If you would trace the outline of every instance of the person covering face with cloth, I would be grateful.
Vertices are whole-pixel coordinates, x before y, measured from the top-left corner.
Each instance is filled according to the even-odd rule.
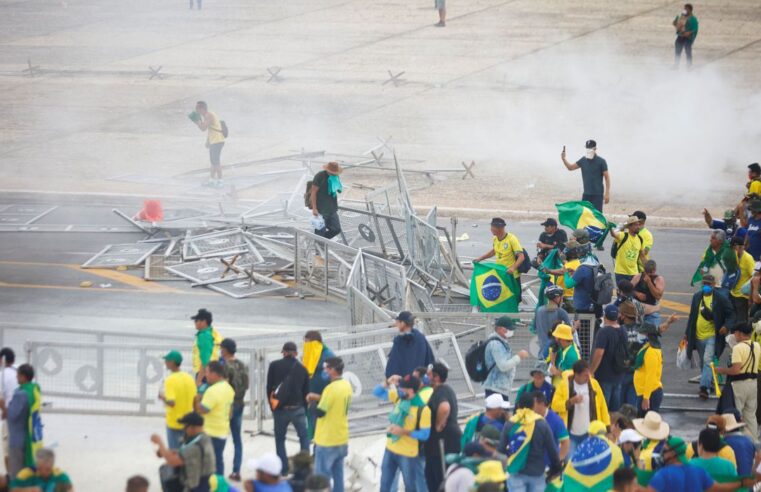
[[[324,345],[321,333],[315,330],[310,330],[305,333],[304,337],[302,363],[304,367],[309,375],[309,393],[319,395],[330,382],[330,378],[324,367],[326,360],[334,356],[334,354],[328,347]],[[315,414],[316,402],[310,402],[307,407],[307,413],[308,435],[310,440],[314,437],[316,413]]]
[[[310,188],[310,207],[314,217],[313,222],[315,234],[330,240],[341,232],[341,226],[338,212],[337,195],[343,191],[343,186],[339,177],[343,170],[337,162],[329,162],[313,178]]]

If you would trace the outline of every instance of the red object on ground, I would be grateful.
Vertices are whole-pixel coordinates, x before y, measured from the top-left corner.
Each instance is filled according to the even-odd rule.
[[[158,222],[163,220],[163,209],[160,200],[146,200],[144,202],[143,209],[139,212],[138,217],[139,220],[151,222]]]

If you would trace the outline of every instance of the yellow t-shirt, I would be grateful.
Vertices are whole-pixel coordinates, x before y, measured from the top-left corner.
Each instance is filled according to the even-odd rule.
[[[517,237],[513,234],[507,233],[505,237],[501,240],[495,236],[493,238],[493,247],[497,264],[510,268],[515,262],[517,253],[522,253],[523,249]],[[519,278],[521,273],[517,270],[513,273],[515,278]]]
[[[752,373],[757,373],[761,359],[761,347],[757,343],[753,343],[753,356],[755,360],[755,364],[750,364],[751,354],[751,341],[738,342],[733,348],[731,355],[731,362],[733,365],[737,363],[741,363],[741,374]]]
[[[738,281],[734,288],[730,291],[732,296],[746,298],[750,297],[741,292],[743,285],[752,277],[755,265],[755,262],[753,258],[748,252],[744,251],[742,255],[738,260],[738,265],[740,272],[740,276]]]
[[[642,228],[639,232],[639,234],[643,244],[643,248],[648,250],[648,252],[651,251],[654,243],[654,239],[652,233],[646,228]]]
[[[699,313],[697,314],[696,333],[697,340],[704,340],[715,336],[715,324],[713,320],[707,320]],[[703,296],[703,305],[711,309],[713,298],[713,294],[707,296]],[[702,310],[702,305],[698,307]]]
[[[328,447],[341,446],[347,444],[349,439],[349,429],[347,417],[353,391],[350,383],[343,379],[337,379],[326,386],[321,395],[317,408],[326,414],[317,419],[314,437],[314,443],[319,446]]]
[[[174,406],[166,406],[166,419],[167,427],[177,430],[183,429],[183,425],[176,421],[188,413],[193,411],[193,401],[196,395],[197,390],[194,378],[188,373],[182,371],[178,371],[170,374],[164,381],[164,392],[165,400],[174,402]]]
[[[638,266],[639,254],[643,247],[642,240],[637,235],[633,235],[627,232],[622,232],[615,241],[618,246],[615,262],[615,273],[625,275],[636,275],[639,271]],[[627,238],[625,242],[622,241]]]
[[[207,122],[208,120],[207,135],[207,143],[210,145],[225,142],[225,138],[222,132],[222,127],[220,121],[215,113],[208,111],[206,117]]]
[[[580,266],[581,262],[579,259],[574,259],[566,262],[563,266],[569,271],[569,275],[572,276],[576,269]],[[557,285],[558,285],[564,288],[564,297],[573,297],[574,292],[574,288],[565,288],[564,275],[557,276]]]
[[[419,446],[420,442],[416,439],[406,435],[401,437],[395,442],[387,438],[387,449],[396,454],[407,457],[417,457],[419,452]],[[413,406],[405,419],[403,428],[413,432],[416,428],[418,411],[422,411],[420,418],[420,422],[419,429],[430,429],[431,425],[431,412],[428,406],[419,407]]]
[[[208,387],[204,393],[200,404],[209,411],[204,416],[204,432],[211,437],[220,438],[226,438],[230,431],[229,421],[230,423],[231,409],[234,398],[234,390],[230,384],[225,380],[221,380]]]
[[[761,196],[761,181],[756,180],[752,180],[749,185],[748,194],[754,194],[760,196]]]

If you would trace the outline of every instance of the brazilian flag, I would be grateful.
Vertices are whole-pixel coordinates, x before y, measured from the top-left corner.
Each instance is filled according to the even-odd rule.
[[[589,234],[590,240],[598,246],[602,245],[610,229],[616,226],[614,223],[609,223],[603,215],[589,201],[571,201],[555,205],[558,211],[558,219],[560,223],[572,229],[585,229]]]
[[[563,474],[563,492],[607,492],[613,488],[613,472],[624,464],[621,449],[602,437],[592,436],[581,442],[574,452]]]
[[[492,263],[473,263],[473,274],[470,285],[470,304],[478,307],[481,312],[518,312],[518,305],[520,298],[520,290],[514,277],[508,273],[505,266]]]

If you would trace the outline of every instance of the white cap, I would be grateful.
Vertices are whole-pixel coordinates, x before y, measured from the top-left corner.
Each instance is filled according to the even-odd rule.
[[[632,443],[637,443],[642,442],[643,438],[638,432],[633,429],[624,429],[621,433],[618,440],[618,444],[621,444],[629,442]]]
[[[505,407],[505,403],[510,404],[504,401],[501,395],[497,394],[492,394],[485,398],[485,405],[486,409],[510,408],[509,407]]]
[[[282,467],[282,463],[279,457],[275,454],[271,453],[267,453],[257,459],[253,459],[248,462],[248,467],[253,470],[262,472],[272,476],[278,477],[281,475]]]

